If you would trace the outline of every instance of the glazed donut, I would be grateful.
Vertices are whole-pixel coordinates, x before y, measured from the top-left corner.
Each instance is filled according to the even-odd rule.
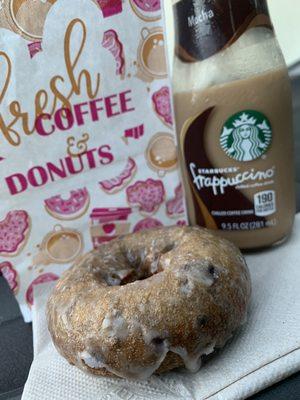
[[[116,239],[85,255],[62,276],[48,301],[47,308],[48,327],[56,348],[69,362],[84,370],[97,375],[116,375],[120,377],[136,379],[146,379],[154,373],[161,373],[182,366],[194,371],[199,369],[202,355],[206,355],[223,346],[245,320],[250,297],[251,287],[249,272],[243,257],[239,250],[231,243],[214,235],[207,230],[194,227],[172,227],[155,229],[128,235]]]

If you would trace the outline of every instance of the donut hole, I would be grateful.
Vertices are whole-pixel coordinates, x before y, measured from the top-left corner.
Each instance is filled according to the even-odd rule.
[[[161,261],[161,257],[172,251],[176,247],[176,243],[172,240],[166,243],[165,238],[160,238],[152,244],[151,249],[141,248],[137,248],[134,246],[127,247],[120,242],[119,252],[113,256],[109,255],[106,258],[105,263],[102,267],[93,265],[93,272],[100,281],[105,281],[108,286],[123,286],[138,281],[142,281],[147,279],[162,272],[163,268]]]
[[[132,283],[136,281],[142,281],[147,279],[162,272],[163,270],[159,264],[159,260],[160,256],[156,256],[153,260],[147,261],[141,261],[130,266],[132,267],[131,274],[121,281],[120,285],[123,286]]]
[[[150,267],[146,265],[140,265],[140,266],[132,268],[131,265],[128,269],[126,274],[124,274],[122,269],[122,274],[117,271],[113,272],[104,273],[100,271],[97,272],[97,277],[102,281],[104,280],[108,286],[124,286],[133,282],[138,281],[146,280],[152,276],[157,274],[163,270],[159,269],[152,271]]]
[[[149,272],[145,270],[142,271],[132,270],[131,274],[120,282],[120,286],[124,286],[131,283],[138,281],[141,281],[147,279],[154,274],[147,273]]]
[[[125,279],[121,281],[120,285],[124,285],[138,281],[146,280],[147,279],[162,272],[163,270],[160,260],[161,256],[162,256],[170,252],[175,248],[176,244],[172,240],[172,242],[165,244],[164,242],[163,246],[156,243],[155,251],[151,254],[144,251],[144,250],[136,252],[125,249],[125,255],[127,262],[131,269],[131,274]]]
[[[112,266],[112,268],[107,271],[101,270],[97,270],[97,275],[100,280],[104,280],[108,286],[123,286],[132,283],[136,281],[140,281],[145,280],[159,273],[163,270],[159,264],[160,255],[155,256],[149,260],[143,258],[145,257],[138,256],[134,259],[131,254],[123,261],[122,265]]]
[[[121,276],[116,273],[112,273],[110,276],[112,280],[113,281],[120,282],[123,280],[119,277]],[[112,284],[111,286],[116,286]]]

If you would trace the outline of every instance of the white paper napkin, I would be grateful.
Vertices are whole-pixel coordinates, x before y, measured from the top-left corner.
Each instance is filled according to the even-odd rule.
[[[300,216],[298,214],[293,235],[289,241],[280,247],[263,252],[247,256],[247,261],[252,275],[253,293],[248,322],[237,337],[222,350],[220,354],[212,359],[197,374],[191,374],[184,371],[177,371],[159,377],[155,376],[145,382],[126,381],[121,379],[105,378],[90,376],[71,366],[57,353],[50,339],[47,329],[45,317],[45,304],[52,285],[37,286],[35,305],[33,309],[34,359],[24,391],[22,400],[88,400],[92,399],[119,400],[135,400],[139,399],[160,400],[178,399],[187,400],[223,400],[244,399],[257,392],[300,370]]]

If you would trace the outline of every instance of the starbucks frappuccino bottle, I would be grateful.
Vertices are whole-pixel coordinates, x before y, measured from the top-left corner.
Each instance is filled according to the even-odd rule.
[[[266,0],[175,0],[174,8],[176,51],[173,75],[174,102],[189,215],[191,224],[203,226],[214,230],[222,236],[233,241],[242,249],[255,249],[273,245],[282,242],[291,232],[295,211],[291,88],[286,66],[270,20]]]

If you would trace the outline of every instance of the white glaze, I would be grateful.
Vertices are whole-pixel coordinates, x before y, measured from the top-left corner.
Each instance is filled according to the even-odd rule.
[[[140,303],[139,305],[138,303],[138,308],[140,312],[144,314],[146,310],[146,307],[144,303]]]
[[[106,315],[102,323],[101,328],[103,334],[109,337],[120,339],[125,339],[128,335],[128,325],[124,318],[122,317],[118,311],[114,310],[111,313]]]
[[[87,366],[93,369],[105,369],[110,372],[120,377],[127,378],[127,377],[123,375],[120,371],[118,371],[113,368],[112,368],[107,364],[104,361],[100,360],[100,357],[93,356],[86,350],[78,354],[78,358],[80,363],[86,368],[86,366]]]
[[[159,258],[156,258],[152,263],[151,261],[150,269],[150,273],[153,274],[157,273],[158,269],[159,262]]]
[[[141,380],[145,380],[151,377],[153,374],[160,366],[163,362],[169,350],[169,348],[167,344],[166,343],[162,350],[160,355],[155,362],[148,366],[135,365],[129,365],[128,368],[128,375],[123,377],[128,378]]]
[[[207,355],[211,354],[214,350],[215,346],[215,342],[205,347],[201,347],[195,351],[192,355],[188,353],[188,352],[185,348],[181,347],[170,347],[170,351],[171,351],[180,356],[183,361],[186,368],[188,370],[193,373],[198,372],[201,367],[201,358],[203,355]]]
[[[215,281],[215,276],[208,273],[207,268],[210,262],[205,262],[202,264],[195,262],[189,264],[188,269],[180,269],[175,272],[175,276],[179,279],[180,285],[180,291],[188,297],[191,297],[196,289],[196,285],[200,283],[201,284],[207,287],[209,287],[213,285]]]
[[[170,350],[176,354],[180,356],[184,363],[186,369],[187,369],[191,372],[197,372],[201,367],[201,355],[197,354],[197,355],[192,357],[188,354],[187,350],[181,347],[172,347]]]
[[[99,360],[95,357],[90,354],[86,351],[86,350],[78,354],[79,358],[79,360],[89,367],[93,369],[96,369],[107,368],[107,367],[103,362]]]
[[[185,280],[181,282],[180,289],[182,293],[188,297],[191,297],[195,288],[194,282],[188,278],[185,279]]]
[[[133,364],[126,360],[122,363],[124,367],[120,370],[116,370],[100,359],[100,357],[93,356],[86,350],[78,354],[79,363],[83,363],[84,367],[88,366],[93,369],[100,369],[104,368],[108,371],[118,376],[127,379],[147,380],[160,366],[164,360],[169,350],[167,343],[166,342],[155,362],[147,366],[143,365]]]
[[[169,258],[164,258],[163,261],[163,265],[166,269],[167,268],[169,267],[171,263],[171,259],[168,257]]]

